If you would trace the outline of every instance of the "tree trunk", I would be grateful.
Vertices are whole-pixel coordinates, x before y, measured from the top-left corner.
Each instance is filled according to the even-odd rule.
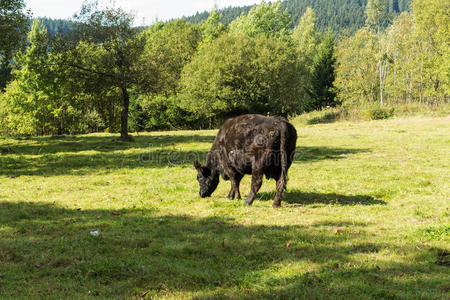
[[[380,26],[378,23],[377,30],[378,41],[379,55],[379,64],[380,68],[379,73],[380,71],[379,78],[380,77],[379,81],[380,87],[380,105],[383,106],[383,87],[382,68],[381,45]]]
[[[121,87],[123,96],[122,110],[121,115],[121,139],[125,139],[123,140],[129,139],[128,130],[128,124],[129,104],[129,95],[126,87]]]

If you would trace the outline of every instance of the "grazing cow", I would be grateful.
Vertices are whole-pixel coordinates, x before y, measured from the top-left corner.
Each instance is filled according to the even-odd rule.
[[[196,159],[194,165],[198,172],[197,179],[200,185],[200,197],[209,197],[215,190],[219,182],[219,173],[224,180],[231,180],[231,188],[228,199],[241,198],[239,187],[240,182],[244,174],[252,174],[251,190],[244,204],[251,205],[262,184],[263,175],[276,180],[276,193],[272,207],[280,207],[282,194],[286,187],[288,169],[291,165],[296,146],[297,134],[295,128],[283,117],[270,117],[254,114],[247,114],[226,120],[221,127],[207,156],[206,164],[202,166]]]

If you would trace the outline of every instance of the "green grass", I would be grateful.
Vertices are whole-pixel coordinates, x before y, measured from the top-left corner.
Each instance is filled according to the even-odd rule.
[[[252,208],[244,207],[240,201],[228,200],[229,182],[222,181],[211,198],[200,199],[192,161],[196,158],[204,159],[217,131],[158,132],[135,135],[133,142],[120,142],[116,135],[98,134],[79,136],[0,139],[0,299],[69,298],[244,299],[444,299],[450,298],[449,243],[449,186],[450,118],[411,118],[356,123],[346,122],[304,126],[300,118],[294,120],[299,134],[297,155],[289,173],[288,191],[279,210],[270,208],[276,182],[266,180]],[[244,197],[248,194],[251,179],[246,175],[241,190]],[[91,236],[90,231],[100,230],[100,236]]]

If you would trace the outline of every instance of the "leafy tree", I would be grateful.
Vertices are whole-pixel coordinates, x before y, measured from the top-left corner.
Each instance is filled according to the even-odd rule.
[[[4,89],[5,86],[10,77],[11,67],[10,65],[13,54],[15,50],[19,50],[24,45],[27,29],[28,31],[28,21],[30,16],[30,12],[25,10],[25,2],[22,0],[0,0],[0,90]]]
[[[75,76],[84,78],[85,89],[90,90],[94,86],[121,91],[121,127],[120,131],[122,139],[128,139],[128,120],[130,97],[130,89],[140,83],[137,64],[144,46],[144,38],[138,38],[138,29],[132,26],[134,19],[132,15],[119,8],[108,7],[100,9],[97,2],[88,2],[83,5],[79,14],[75,15],[74,22],[77,26],[77,34],[72,36],[72,40],[60,39],[55,48],[64,54],[64,65],[71,69]]]
[[[14,80],[8,86],[2,100],[6,114],[6,125],[10,134],[33,135],[52,134],[56,133],[61,134],[65,131],[76,132],[81,132],[83,115],[80,110],[77,102],[72,100],[70,93],[65,88],[65,81],[60,80],[57,74],[61,72],[58,62],[58,57],[48,51],[50,45],[46,29],[40,21],[35,20],[28,35],[30,44],[24,52],[19,52],[15,57],[18,68],[14,72]]]
[[[243,15],[231,23],[230,26],[231,31],[236,32],[243,32],[250,36],[265,35],[266,37],[285,38],[289,35],[292,23],[291,18],[287,10],[282,9],[281,1],[277,1],[272,4],[263,1],[260,5],[253,7],[247,15]]]
[[[228,27],[225,25],[221,23],[221,14],[216,10],[215,10],[210,13],[209,18],[202,22],[201,27],[202,34],[203,36],[202,43],[210,43],[224,33],[228,31]]]
[[[335,67],[336,59],[334,55],[334,48],[335,46],[334,37],[330,31],[323,37],[321,42],[317,49],[317,53],[314,59],[312,71],[310,87],[308,91],[311,100],[306,105],[306,110],[312,110],[321,109],[327,106],[336,106],[335,98],[336,94],[334,90],[335,72]]]
[[[353,36],[341,38],[338,43],[336,49],[336,79],[334,84],[338,92],[338,100],[346,105],[355,105],[369,101],[375,101],[378,96],[378,72],[376,63],[378,47],[377,36],[372,31],[367,28],[361,28]]]
[[[416,30],[415,35],[416,39],[421,42],[421,57],[423,69],[424,83],[424,96],[429,97],[448,98],[450,94],[450,33],[449,26],[450,4],[448,1],[431,0],[414,0],[412,3],[412,13]]]
[[[299,23],[294,29],[292,33],[292,37],[301,55],[306,59],[305,63],[310,65],[314,55],[318,41],[318,36],[315,27],[316,17],[314,12],[309,6],[301,18]]]
[[[423,74],[423,69],[421,56],[424,49],[422,49],[422,42],[415,38],[415,28],[414,21],[410,13],[404,13],[394,20],[392,25],[387,28],[385,39],[390,40],[392,44],[389,55],[391,59],[390,64],[391,71],[388,74],[386,82],[386,91],[392,102],[411,102],[420,99],[424,89]]]
[[[310,8],[309,7],[301,18],[299,24],[294,29],[292,33],[292,40],[297,52],[299,64],[300,64],[301,89],[301,97],[305,99],[304,104],[311,103],[314,101],[311,97],[310,91],[313,89],[311,86],[314,68],[314,59],[317,54],[317,49],[319,41],[319,36],[315,29],[315,25],[316,19],[314,11]],[[308,110],[312,107],[304,107],[303,110]]]
[[[152,26],[144,33],[145,45],[141,59],[140,65],[143,85],[141,86],[145,92],[153,94],[161,94],[167,97],[177,94],[179,89],[179,83],[182,71],[185,65],[189,63],[192,57],[196,52],[201,39],[201,32],[198,26],[190,24],[184,20],[176,20],[165,24],[161,23]]]
[[[382,24],[388,20],[387,5],[387,0],[369,0],[366,7],[367,23],[376,28],[378,39],[378,59],[379,75],[379,79],[380,93],[379,91],[380,99],[380,104],[383,105],[384,81],[386,76],[387,62],[387,57],[386,53],[382,50],[381,35],[381,28]]]
[[[241,113],[266,113],[286,115],[294,113],[299,110],[300,105],[298,95],[300,80],[296,53],[286,42],[261,35],[253,38],[243,33],[230,33],[223,35],[210,44],[202,46],[198,53],[183,71],[181,82],[183,87],[182,96],[186,108],[202,116],[208,117],[223,116]]]

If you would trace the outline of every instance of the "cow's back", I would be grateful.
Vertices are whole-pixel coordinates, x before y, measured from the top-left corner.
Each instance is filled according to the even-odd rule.
[[[252,170],[252,163],[256,160],[260,159],[263,154],[270,158],[265,163],[265,173],[268,178],[278,178],[281,172],[279,155],[281,135],[284,134],[287,139],[285,145],[286,151],[288,155],[288,166],[290,166],[292,159],[292,154],[295,149],[295,145],[297,136],[295,129],[286,119],[279,117],[266,117],[262,115],[248,114],[229,119],[222,125],[216,138],[213,148],[220,153],[222,159],[220,159],[221,163],[233,168],[238,172],[242,174],[251,174]]]

